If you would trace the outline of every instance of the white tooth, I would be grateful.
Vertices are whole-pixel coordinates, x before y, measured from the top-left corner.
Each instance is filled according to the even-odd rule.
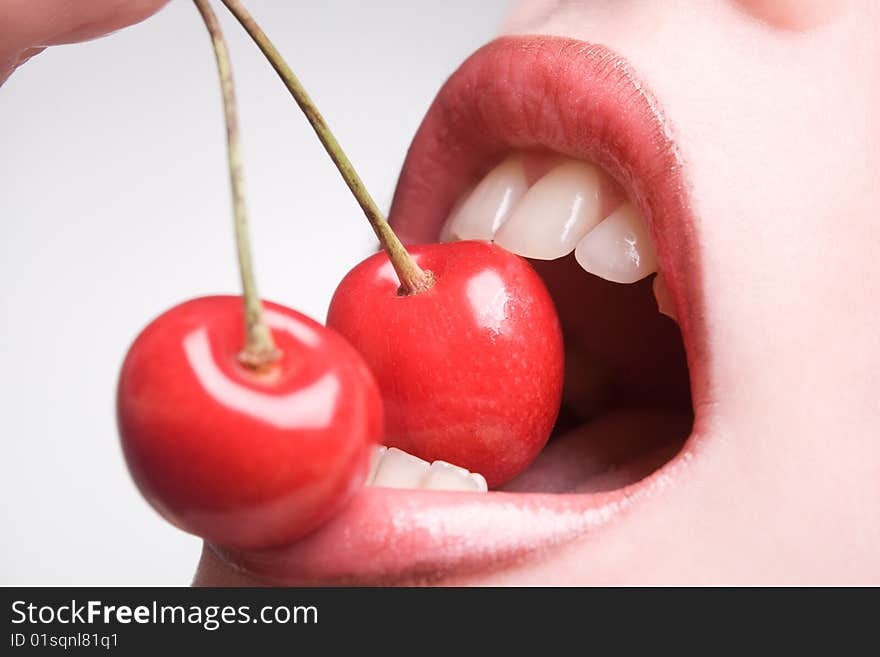
[[[495,242],[510,251],[526,257],[549,260],[559,258],[572,252],[580,240],[603,219],[601,193],[604,175],[599,168],[589,163],[577,161],[567,161],[551,170],[531,187],[507,220],[496,233]]]
[[[420,483],[427,473],[429,466],[428,462],[394,447],[387,449],[378,466],[372,485],[380,487],[413,489],[418,488]]]
[[[427,473],[421,481],[420,488],[424,489],[433,490],[478,491],[487,491],[485,479],[481,475],[470,473],[467,469],[442,461],[433,461]]]
[[[474,483],[475,489],[479,492],[487,492],[488,488],[486,480],[481,474],[477,473],[469,473],[469,477]]]
[[[522,158],[513,155],[494,168],[474,189],[448,220],[442,234],[448,241],[457,240],[492,240],[495,233],[508,216],[510,212],[527,190],[527,183]]]
[[[371,485],[373,482],[379,465],[382,461],[384,456],[387,451],[387,447],[379,445],[381,446],[376,446],[371,457],[370,468],[367,477],[365,481],[365,485]]]
[[[653,291],[659,312],[677,321],[677,317],[674,304],[667,284],[662,273],[658,273],[652,284]]]
[[[657,271],[656,255],[648,233],[635,208],[628,203],[624,203],[602,221],[577,244],[575,256],[580,265],[587,271],[607,280],[619,283],[634,283]]]
[[[460,211],[464,203],[470,196],[473,192],[475,186],[471,186],[460,196],[453,206],[449,214],[449,218],[454,218]],[[445,243],[454,241],[457,239],[452,232],[452,221],[447,219],[442,228],[439,238],[439,242]]]
[[[484,492],[488,490],[485,478],[479,474],[443,461],[436,461],[431,464],[400,449],[377,446],[372,455],[370,472],[366,480],[366,485],[392,488],[438,490],[450,490]]]

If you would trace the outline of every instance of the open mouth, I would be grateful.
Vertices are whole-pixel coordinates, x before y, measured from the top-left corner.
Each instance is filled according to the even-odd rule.
[[[288,584],[382,584],[464,580],[468,575],[526,561],[609,525],[646,495],[661,493],[685,473],[701,440],[701,408],[708,395],[705,328],[702,322],[699,252],[681,159],[658,103],[624,60],[606,48],[561,37],[499,38],[470,57],[442,88],[413,141],[390,215],[403,240],[413,243],[460,239],[490,239],[532,261],[556,301],[565,339],[566,373],[563,403],[551,440],[528,469],[500,489],[482,493],[479,474],[417,462],[396,451],[383,453],[372,476],[375,484],[362,490],[342,513],[316,533],[290,547],[245,553],[216,548],[228,561],[260,578]],[[415,489],[431,477],[452,490]]]

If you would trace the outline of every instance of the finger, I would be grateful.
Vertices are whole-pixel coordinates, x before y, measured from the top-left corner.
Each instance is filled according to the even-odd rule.
[[[0,83],[19,65],[47,46],[93,39],[143,20],[159,10],[169,0],[0,0]]]
[[[1,0],[0,5],[0,33],[4,44],[13,44],[20,48],[54,45],[91,39],[138,22],[150,16],[163,6],[168,0]]]

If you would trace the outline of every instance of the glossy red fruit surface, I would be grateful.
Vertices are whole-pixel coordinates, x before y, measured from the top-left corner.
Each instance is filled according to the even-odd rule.
[[[385,444],[403,449],[424,459],[448,461],[482,474],[490,486],[500,485],[526,468],[546,443],[559,410],[563,378],[563,344],[559,322],[552,300],[539,276],[524,259],[490,243],[469,241],[407,248],[420,267],[432,271],[436,281],[429,290],[409,296],[398,296],[398,279],[385,253],[378,253],[356,266],[340,283],[331,302],[327,322],[361,352],[377,379],[385,406]]]
[[[124,361],[118,385],[117,416],[123,450],[132,476],[146,499],[168,520],[185,530],[222,545],[251,548],[279,545],[302,537],[339,509],[365,479],[372,445],[381,439],[382,409],[378,388],[362,358],[337,334],[292,309],[265,302],[265,318],[282,356],[258,374],[237,362],[244,342],[242,299],[235,296],[202,297],[182,303],[155,319],[135,340]]]

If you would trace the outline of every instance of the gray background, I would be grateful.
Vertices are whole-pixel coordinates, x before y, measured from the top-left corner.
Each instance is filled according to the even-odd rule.
[[[113,405],[117,370],[130,341],[152,317],[186,298],[212,293],[238,293],[231,226],[220,99],[209,42],[193,5],[179,0],[145,23],[96,42],[53,49],[28,62],[0,90],[0,279],[2,288],[0,513],[0,584],[181,584],[191,581],[200,541],[167,525],[140,498],[127,474],[116,439]],[[465,56],[492,36],[508,3],[503,0],[428,2],[278,2],[251,0],[248,4],[312,94],[381,206],[387,209],[407,145],[437,88]],[[322,321],[332,291],[343,274],[375,246],[367,224],[286,91],[238,27],[223,14],[238,83],[254,247],[262,296],[293,306]]]

